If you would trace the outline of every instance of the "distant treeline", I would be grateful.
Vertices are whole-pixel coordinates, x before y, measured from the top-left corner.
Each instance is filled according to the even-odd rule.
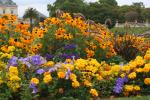
[[[50,17],[51,16],[55,16],[55,11],[58,9],[60,9],[67,12],[74,13],[81,13],[86,16],[86,19],[90,19],[103,24],[107,21],[105,20],[111,19],[111,20],[114,25],[117,19],[119,23],[124,23],[126,21],[132,22],[134,21],[141,22],[150,21],[150,8],[145,8],[143,2],[136,2],[131,5],[118,6],[118,4],[116,0],[100,0],[96,2],[92,2],[88,3],[83,0],[57,0],[52,4],[48,4],[48,9]]]

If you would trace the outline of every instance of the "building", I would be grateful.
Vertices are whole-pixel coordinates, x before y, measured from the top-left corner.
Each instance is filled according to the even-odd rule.
[[[13,14],[17,16],[18,16],[18,5],[17,7],[16,3],[11,0],[0,0],[0,14]]]

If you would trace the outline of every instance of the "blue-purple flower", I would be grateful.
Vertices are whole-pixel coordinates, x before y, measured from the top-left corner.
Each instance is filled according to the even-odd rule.
[[[74,59],[78,59],[80,57],[78,55],[74,53],[70,54],[67,54],[65,53],[59,56],[64,59],[73,59],[74,56]]]
[[[61,64],[59,63],[58,63],[53,66],[55,67],[52,67],[48,70],[50,73],[56,71],[60,66],[61,68]]]
[[[45,63],[47,61],[45,59],[38,55],[33,56],[31,57],[31,61],[33,65],[40,65]]]
[[[17,66],[18,64],[18,58],[14,56],[10,59],[9,59],[7,67],[8,65],[8,67],[11,66]]]
[[[124,83],[128,82],[128,77],[126,76],[123,78],[118,78],[116,81],[116,85],[114,87],[113,91],[118,94],[122,92],[123,87]]]
[[[50,54],[46,54],[46,60],[49,60],[54,58],[54,55]]]
[[[29,88],[33,89],[32,93],[34,94],[38,92],[38,89],[36,85],[32,83],[31,83],[29,87]]]
[[[64,50],[71,50],[76,48],[76,45],[74,44],[69,44],[65,46],[64,45]]]
[[[26,57],[28,58],[20,58],[19,61],[23,63],[21,64],[24,64],[30,68],[31,66],[30,61],[30,57]]]
[[[41,75],[42,74],[46,71],[45,70],[41,68],[42,69],[38,69],[36,72],[36,73]]]
[[[71,75],[71,70],[69,68],[67,72],[66,71],[66,75],[65,79],[69,79],[70,73]]]

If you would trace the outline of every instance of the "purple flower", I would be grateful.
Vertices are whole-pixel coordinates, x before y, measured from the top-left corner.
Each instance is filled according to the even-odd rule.
[[[66,75],[65,79],[69,79],[70,73],[71,75],[71,70],[69,68],[67,72],[66,71]]]
[[[79,58],[77,54],[73,53],[74,54],[67,54],[65,53],[59,56],[64,59],[73,59],[73,55],[74,57],[74,59],[78,59]]]
[[[34,55],[36,56],[32,56],[31,59],[33,65],[40,65],[45,63],[47,61],[45,60],[40,56],[38,55]]]
[[[118,78],[116,81],[117,85],[123,85],[124,83],[124,79],[122,78]]]
[[[46,54],[46,60],[54,59],[53,58],[54,56],[50,54]]]
[[[30,62],[29,64],[30,58],[29,57],[25,58],[21,58],[18,60],[30,68],[31,66]]]
[[[65,46],[64,45],[64,50],[71,50],[76,48],[76,45],[74,44],[69,44]]]
[[[58,63],[53,66],[57,68],[61,67],[61,63]]]
[[[46,71],[44,69],[40,69],[36,71],[36,73],[41,75],[42,74]]]
[[[128,82],[128,77],[126,76],[123,78],[118,78],[116,81],[116,85],[114,87],[113,91],[118,94],[122,92],[123,87],[124,83]]]
[[[33,89],[32,93],[34,94],[38,92],[37,86],[35,84],[31,83],[29,87],[29,88]]]
[[[124,87],[121,86],[115,86],[113,91],[118,94],[122,92],[122,88]]]
[[[57,70],[57,68],[61,67],[61,65],[62,64],[58,63],[53,66],[55,67],[53,67],[48,70],[49,72],[53,72]]]
[[[17,66],[18,65],[18,61],[17,63],[18,58],[14,56],[10,59],[9,58],[8,65],[7,64],[8,68],[10,66]]]
[[[128,77],[126,75],[124,78],[124,83],[127,83],[128,81]]]
[[[49,70],[50,73],[56,71],[58,69],[55,67],[51,68]]]

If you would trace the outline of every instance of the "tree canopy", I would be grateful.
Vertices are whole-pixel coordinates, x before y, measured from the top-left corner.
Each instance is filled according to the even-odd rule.
[[[75,13],[81,13],[86,16],[86,19],[90,19],[100,23],[104,24],[107,19],[111,19],[112,23],[112,25],[114,25],[116,20],[123,23],[124,22],[128,20],[129,21],[137,20],[138,21],[142,22],[148,20],[150,21],[150,17],[149,12],[150,14],[150,8],[145,8],[143,2],[136,2],[131,5],[118,6],[118,4],[116,0],[99,0],[96,2],[94,2],[88,3],[83,0],[57,0],[53,3],[55,4],[48,4],[48,9],[50,17],[51,16],[55,16],[55,11],[58,9],[60,9],[66,12]]]

